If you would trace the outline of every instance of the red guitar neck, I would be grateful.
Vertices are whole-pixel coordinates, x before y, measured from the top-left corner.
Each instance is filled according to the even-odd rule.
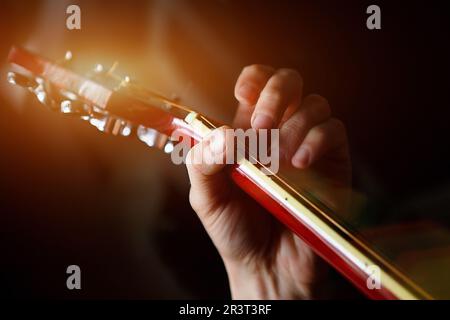
[[[411,298],[422,297],[426,295],[412,284],[399,272],[372,250],[358,238],[333,219],[327,209],[288,187],[282,179],[276,176],[270,178],[262,173],[255,165],[245,161],[231,168],[231,177],[236,184],[271,213],[282,223],[303,240],[321,257],[340,272],[369,297],[377,299]],[[133,85],[126,88],[115,89],[102,84],[97,80],[84,77],[46,59],[19,48],[13,46],[8,58],[10,62],[24,69],[60,90],[70,91],[84,103],[94,106],[104,112],[139,126],[151,128],[169,136],[176,130],[180,130],[183,134],[197,141],[203,137],[201,130],[209,130],[214,127],[202,116],[195,117],[193,112],[168,100],[151,94]],[[381,269],[384,280],[381,289],[370,290],[367,285],[367,280],[370,274],[367,268],[371,265],[376,265]],[[188,116],[192,116],[193,122],[186,121]]]

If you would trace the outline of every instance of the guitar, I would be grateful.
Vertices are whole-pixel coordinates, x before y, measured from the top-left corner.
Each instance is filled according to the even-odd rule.
[[[120,77],[115,74],[113,68],[106,70],[99,64],[90,75],[83,76],[71,70],[66,66],[71,57],[68,53],[64,61],[57,63],[18,47],[12,47],[7,60],[18,70],[8,73],[8,81],[26,88],[34,94],[41,103],[58,112],[77,116],[95,126],[100,130],[114,135],[136,137],[151,147],[155,147],[170,153],[177,142],[171,139],[172,134],[176,131],[196,143],[218,126],[215,122],[187,107],[160,94],[139,86],[127,77]],[[230,166],[229,171],[232,181],[311,247],[320,256],[342,274],[371,299],[428,299],[433,297],[375,249],[358,234],[338,218],[330,207],[306,190],[296,187],[280,175],[266,175],[263,171],[265,165],[253,163],[244,158],[235,165]],[[379,277],[382,282],[380,288],[372,288],[368,283],[373,275],[374,267],[379,271]]]

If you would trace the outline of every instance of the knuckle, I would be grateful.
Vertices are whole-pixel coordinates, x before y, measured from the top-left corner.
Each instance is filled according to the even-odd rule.
[[[307,118],[301,113],[296,116],[293,117],[286,122],[284,126],[285,126],[286,130],[291,133],[298,133],[302,131],[307,125]]]
[[[260,64],[250,64],[252,65],[245,66],[243,69],[243,73],[248,73],[253,74],[258,73],[269,72],[273,71],[273,69],[272,67]]]
[[[330,133],[327,129],[327,128],[323,126],[318,126],[315,131],[315,135],[318,141],[321,141],[326,140]]]
[[[191,187],[189,194],[189,201],[191,206],[193,210],[197,212],[202,208],[202,204],[200,203],[198,195],[194,192],[192,188]]]
[[[261,93],[261,97],[264,103],[272,104],[275,105],[279,105],[283,100],[283,94],[281,90],[277,88],[267,88]]]
[[[297,70],[288,68],[281,68],[277,70],[277,74],[278,74],[287,78],[296,80],[301,84],[303,84],[303,79],[299,72]]]

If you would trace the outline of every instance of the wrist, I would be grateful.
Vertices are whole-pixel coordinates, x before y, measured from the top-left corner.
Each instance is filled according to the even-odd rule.
[[[232,299],[245,300],[254,300],[277,299],[275,291],[272,284],[273,280],[271,275],[262,270],[253,270],[245,266],[233,263],[225,263],[228,276],[231,295]]]
[[[284,300],[297,299],[311,299],[309,286],[295,287],[291,281],[282,281],[276,271],[263,265],[251,266],[245,264],[233,262],[231,263],[224,262],[228,276],[232,299],[243,300],[275,300],[280,299]]]

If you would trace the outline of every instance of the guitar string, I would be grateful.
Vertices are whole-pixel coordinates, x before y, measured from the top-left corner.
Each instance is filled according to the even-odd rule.
[[[283,185],[287,188],[295,195],[312,208],[324,218],[344,234],[359,245],[376,259],[387,267],[400,278],[425,297],[431,298],[429,294],[419,287],[396,268],[369,247],[326,213],[306,196],[305,196],[293,187],[284,179],[262,163],[256,158],[251,155],[247,155],[257,164],[269,172]],[[134,84],[130,84],[138,89],[149,93],[152,97],[157,99],[164,103],[164,105],[178,108],[187,113],[194,112],[193,109],[185,105],[175,102],[156,92],[147,89],[141,88]],[[117,75],[113,73],[114,69],[118,66],[115,62],[107,73],[107,75],[119,80],[123,81],[123,79]],[[205,122],[212,128],[218,128],[209,119],[202,115],[200,115],[201,119]],[[322,202],[321,204],[329,210]]]
[[[427,298],[432,300],[432,296],[422,288],[412,281],[378,253],[370,248],[366,243],[354,235],[345,228],[306,196],[302,194],[292,186],[282,177],[274,172],[252,155],[248,153],[248,156],[260,166],[266,170],[283,185],[286,187],[306,204],[313,208],[324,218],[344,234],[359,245],[364,250],[372,255],[374,259],[379,261],[398,277],[401,279],[418,293]],[[162,97],[165,102],[189,112],[194,112],[192,108],[181,104],[175,103]],[[207,117],[200,115],[201,119],[206,122],[213,128],[217,128]],[[332,211],[318,199],[317,201],[329,211]]]

